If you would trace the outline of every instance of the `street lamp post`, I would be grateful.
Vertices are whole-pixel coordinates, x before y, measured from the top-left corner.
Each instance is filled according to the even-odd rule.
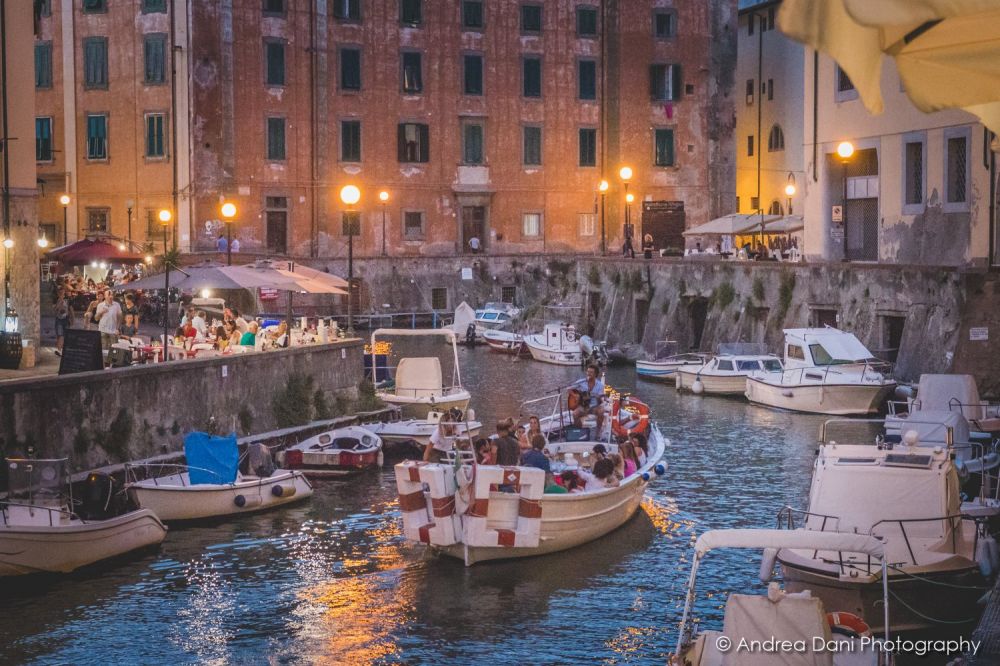
[[[379,192],[379,198],[382,209],[382,255],[383,257],[387,256],[386,241],[386,206],[389,199],[389,195],[388,191],[383,190]]]
[[[841,160],[842,166],[843,192],[842,207],[843,241],[844,254],[843,256],[844,260],[848,260],[848,218],[847,213],[848,191],[848,175],[847,171],[849,160],[853,155],[855,150],[853,144],[848,141],[842,141],[837,148],[837,153]]]
[[[64,245],[68,244],[68,224],[67,220],[68,216],[67,213],[71,200],[67,194],[64,194],[59,197],[59,201],[63,208],[64,234]]]
[[[163,231],[165,292],[164,305],[163,342],[163,354],[162,361],[168,361],[169,317],[170,304],[169,293],[169,276],[171,268],[168,256],[168,230],[172,217],[171,211],[167,209],[161,209],[158,214],[158,218]]]
[[[796,192],[795,180],[793,174],[789,174],[788,181],[784,189],[787,199],[787,204],[788,214],[790,217],[793,213],[792,198]]]
[[[132,248],[132,217],[134,205],[134,201],[132,199],[128,199],[126,202],[128,222],[127,233],[127,237],[129,252]]]
[[[600,248],[602,257],[606,255],[606,239],[605,216],[605,205],[606,195],[609,188],[608,180],[602,179],[599,184],[598,189],[601,199],[600,219],[601,229],[601,244]]]
[[[631,246],[630,240],[633,234],[630,219],[630,204],[634,196],[630,199],[630,195],[628,191],[629,186],[629,182],[632,177],[633,173],[631,168],[627,166],[622,166],[619,172],[619,178],[623,181],[626,205],[625,204],[624,225],[624,235],[623,256]],[[633,256],[634,258],[634,249],[632,249]]]
[[[356,213],[353,209],[361,197],[360,189],[353,185],[347,185],[340,189],[340,199],[348,207],[345,212],[348,235],[348,306],[347,337],[354,337],[353,320],[353,239]]]
[[[230,202],[225,202],[221,207],[221,213],[225,221],[227,238],[227,265],[232,266],[232,250],[231,229],[233,221],[237,213],[236,205]]]

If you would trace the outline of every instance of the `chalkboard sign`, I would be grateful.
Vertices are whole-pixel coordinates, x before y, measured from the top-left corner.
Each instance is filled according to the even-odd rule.
[[[59,370],[59,375],[98,370],[102,370],[104,366],[102,350],[101,332],[75,329],[68,329],[65,336],[63,350]]]

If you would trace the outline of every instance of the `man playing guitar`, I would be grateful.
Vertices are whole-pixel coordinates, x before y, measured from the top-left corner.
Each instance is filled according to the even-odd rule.
[[[599,379],[599,368],[592,364],[586,367],[586,376],[573,384],[569,390],[567,403],[573,414],[575,427],[582,427],[582,418],[588,414],[595,414],[597,421],[597,427],[596,436],[599,437],[603,429],[604,419],[604,409],[605,387],[604,382]]]

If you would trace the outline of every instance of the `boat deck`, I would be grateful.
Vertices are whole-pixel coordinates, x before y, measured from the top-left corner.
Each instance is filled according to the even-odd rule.
[[[977,665],[982,666],[1000,664],[1000,576],[997,581],[989,595],[985,608],[978,625],[972,635],[971,640],[975,642],[981,641],[979,648],[975,653],[968,653],[964,654],[965,662],[968,666]]]

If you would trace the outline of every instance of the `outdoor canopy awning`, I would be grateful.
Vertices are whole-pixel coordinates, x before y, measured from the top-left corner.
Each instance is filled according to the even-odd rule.
[[[777,220],[781,217],[776,215],[744,214],[732,214],[715,219],[703,224],[684,231],[683,236],[728,235],[734,235],[747,233],[755,230],[759,231],[762,223],[766,224]]]
[[[769,222],[765,223],[764,230],[764,234],[789,234],[804,229],[804,221],[802,216],[784,216]]]
[[[103,237],[93,237],[79,240],[73,243],[54,248],[45,254],[45,260],[50,261],[56,261],[72,266],[87,265],[95,261],[101,261],[115,263],[138,263],[143,261],[143,256],[129,251],[127,245],[122,249],[123,242]]]
[[[877,115],[884,110],[880,86],[883,54],[893,57],[905,90],[916,107],[926,113],[949,108],[961,108],[979,117],[993,132],[1000,133],[1000,23],[1000,4],[995,0],[784,0],[778,16],[779,29],[785,34],[832,57],[849,76],[868,111]]]

